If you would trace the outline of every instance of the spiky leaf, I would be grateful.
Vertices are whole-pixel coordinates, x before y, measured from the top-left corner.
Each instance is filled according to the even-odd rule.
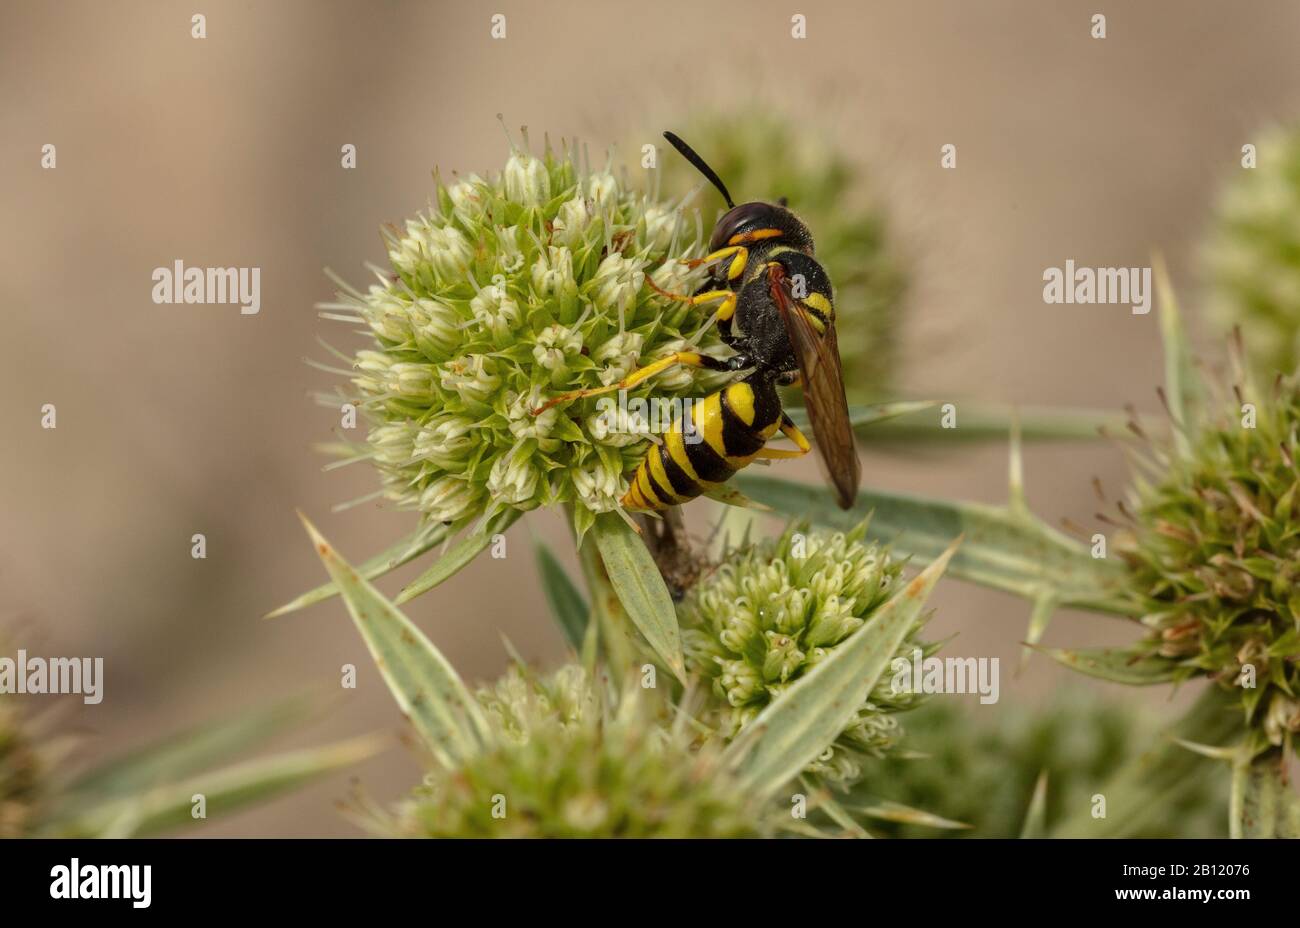
[[[366,580],[373,580],[413,560],[439,544],[446,538],[450,526],[439,523],[424,524],[411,535],[365,561],[356,569]],[[337,585],[331,581],[301,595],[294,600],[268,613],[265,618],[273,618],[299,610],[337,595],[339,591]]]
[[[1124,580],[1124,570],[1117,562],[1091,557],[1087,549],[1046,526],[1039,520],[996,507],[966,502],[953,502],[873,490],[860,491],[855,507],[848,511],[839,509],[828,489],[767,476],[742,473],[733,478],[745,493],[775,510],[843,530],[848,530],[871,511],[870,537],[892,542],[895,549],[927,562],[940,556],[951,538],[961,535],[966,539],[952,559],[951,570],[954,576],[1036,601],[1048,595],[1061,605],[1088,608],[1115,614],[1128,614],[1132,607],[1113,592]]]
[[[138,749],[127,756],[96,766],[77,777],[65,790],[60,810],[73,811],[123,795],[142,793],[166,783],[172,783],[211,767],[282,732],[310,714],[310,702],[305,699],[295,699],[245,712],[235,717],[205,724]]]
[[[1018,417],[1023,438],[1028,441],[1077,441],[1098,439],[1101,429],[1121,430],[1126,422],[1125,414],[1103,410],[1045,407],[1009,408],[972,402],[956,402],[956,428],[944,428],[941,424],[941,413],[931,410],[935,403],[926,403],[922,409],[903,412],[894,417],[883,417],[869,424],[855,422],[861,443],[870,446],[898,447],[911,451],[920,443],[937,447],[948,445],[964,446],[975,443],[1004,441]],[[896,407],[909,404],[889,404]]]
[[[1082,649],[1040,648],[1042,652],[1063,665],[1084,674],[1112,682],[1133,685],[1147,685],[1171,682],[1186,676],[1187,672],[1181,672],[1176,662],[1157,657],[1149,657],[1130,649],[1110,648]]]
[[[578,650],[582,648],[589,617],[589,606],[564,569],[546,546],[539,541],[534,546],[543,590],[553,615],[571,646]]]
[[[481,709],[449,662],[416,626],[344,560],[304,516],[303,522],[326,569],[339,586],[347,608],[400,708],[407,716],[438,761],[450,765],[475,753],[491,735]]]
[[[1046,836],[1046,819],[1048,775],[1044,770],[1037,779],[1025,818],[1020,837],[1025,838],[1040,838]]]
[[[65,836],[109,836],[120,837],[146,835],[194,824],[192,812],[196,794],[204,798],[208,820],[230,813],[241,807],[292,789],[313,779],[357,763],[377,753],[384,740],[371,735],[326,746],[282,753],[194,776],[179,782],[166,782],[135,792],[128,792],[64,817],[56,817],[44,825],[44,834]]]
[[[418,577],[401,590],[394,602],[400,605],[432,589],[453,576],[470,563],[491,544],[494,536],[504,532],[521,516],[517,510],[506,510],[493,519],[489,524],[476,531],[469,532],[448,550]]]
[[[628,616],[653,649],[679,679],[685,679],[685,666],[677,618],[671,596],[655,562],[639,535],[615,513],[604,513],[596,517],[592,533],[612,586]]]

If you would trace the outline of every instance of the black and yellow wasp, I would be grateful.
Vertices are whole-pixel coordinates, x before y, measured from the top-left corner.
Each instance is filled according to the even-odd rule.
[[[718,335],[736,354],[724,360],[689,351],[675,353],[636,370],[616,384],[554,396],[536,412],[573,399],[630,388],[677,365],[747,374],[693,405],[690,423],[675,421],[639,465],[621,502],[628,511],[660,511],[710,492],[754,460],[800,457],[812,449],[807,439],[783,411],[776,387],[801,384],[819,453],[842,508],[851,508],[861,476],[848,412],[835,333],[831,282],[814,256],[812,233],[784,204],[755,201],[736,206],[722,181],[700,156],[672,132],[663,135],[721,193],[729,208],[713,229],[707,256],[685,262],[692,267],[709,266],[709,277],[693,295],[669,294],[647,281],[660,295],[695,305],[717,304]],[[778,430],[795,442],[796,450],[765,447]]]

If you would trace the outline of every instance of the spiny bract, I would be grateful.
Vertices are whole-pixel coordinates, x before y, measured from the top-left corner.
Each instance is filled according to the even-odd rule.
[[[710,678],[717,703],[705,716],[725,738],[732,738],[774,699],[867,622],[893,594],[903,568],[882,547],[864,541],[865,522],[848,533],[808,532],[806,527],[792,526],[778,539],[768,539],[734,552],[690,593],[679,610],[689,668]],[[886,672],[833,745],[811,764],[808,771],[840,784],[859,778],[864,757],[880,757],[898,742],[903,732],[894,714],[917,704],[917,694],[893,692],[891,675]],[[913,641],[914,628],[895,655],[910,657],[915,648],[929,649]]]
[[[625,476],[643,456],[648,423],[607,414],[594,397],[533,415],[547,398],[562,392],[613,384],[636,368],[695,342],[708,351],[719,345],[706,313],[652,293],[645,278],[672,292],[690,291],[696,277],[676,259],[698,254],[699,227],[671,205],[650,201],[608,170],[581,170],[570,148],[557,155],[548,148],[543,158],[515,149],[501,174],[488,180],[475,174],[438,188],[436,206],[386,234],[392,273],[383,272],[366,293],[345,289],[326,315],[364,323],[375,338],[373,347],[355,354],[353,384],[371,421],[367,447],[355,449],[378,465],[388,500],[440,522],[460,523],[559,502],[574,503],[576,528],[584,532],[598,512],[613,510],[626,487]],[[630,398],[670,399],[700,393],[695,374],[682,368],[662,375],[628,393]]]
[[[731,779],[713,746],[693,747],[688,732],[665,726],[652,694],[634,687],[615,700],[608,690],[592,683],[580,666],[570,666],[541,679],[515,666],[498,684],[479,693],[493,733],[492,743],[456,769],[434,768],[395,816],[377,826],[385,832],[407,836],[452,837],[741,837],[759,834],[761,817]]]
[[[1121,553],[1132,566],[1132,594],[1150,634],[1140,649],[1142,655],[1169,661],[1179,679],[1203,673],[1239,695],[1248,720],[1269,744],[1278,745],[1300,726],[1300,542],[1300,472],[1295,464],[1300,450],[1300,391],[1294,378],[1279,379],[1270,395],[1258,399],[1247,388],[1242,409],[1230,404],[1217,420],[1206,424],[1193,439],[1190,457],[1163,453],[1153,465],[1155,477],[1136,480],[1132,497],[1137,528],[1121,542]]]

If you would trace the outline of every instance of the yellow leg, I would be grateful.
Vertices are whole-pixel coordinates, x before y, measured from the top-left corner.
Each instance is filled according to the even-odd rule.
[[[741,245],[733,245],[725,247],[701,258],[682,261],[687,266],[693,268],[713,263],[731,257],[732,259],[727,272],[727,280],[734,280],[742,275],[748,260],[748,249]]]
[[[704,368],[712,370],[728,370],[727,363],[696,352],[677,352],[636,370],[618,382],[601,387],[568,392],[553,397],[532,412],[536,415],[556,405],[577,399],[631,388],[675,366],[682,365],[694,368]]]
[[[721,300],[722,302],[718,310],[717,316],[719,320],[729,320],[734,314],[738,294],[729,290],[715,290],[693,295],[678,294],[663,290],[656,285],[648,274],[645,279],[650,288],[660,295],[666,298],[695,305]]]
[[[756,456],[759,459],[780,460],[800,457],[811,451],[811,445],[809,441],[787,416],[783,414],[780,431],[796,443],[798,449],[778,449],[765,447],[759,450]]]

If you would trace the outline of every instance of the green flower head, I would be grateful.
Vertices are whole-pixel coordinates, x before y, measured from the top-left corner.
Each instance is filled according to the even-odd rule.
[[[1225,688],[1239,692],[1248,722],[1269,743],[1277,745],[1300,729],[1300,533],[1300,473],[1295,462],[1300,454],[1300,391],[1294,378],[1279,379],[1270,396],[1257,399],[1247,387],[1216,421],[1207,422],[1192,439],[1190,455],[1162,454],[1151,463],[1151,478],[1137,480],[1132,497],[1136,527],[1131,536],[1121,539],[1121,553],[1131,565],[1132,595],[1149,633],[1141,649],[1141,656],[1170,662],[1177,680],[1204,674]]]
[[[1300,360],[1300,128],[1274,128],[1259,139],[1254,169],[1239,169],[1221,195],[1204,253],[1209,271],[1211,317],[1224,333],[1240,326],[1251,361],[1263,376],[1292,372]]]
[[[405,836],[452,837],[740,837],[757,835],[761,818],[730,777],[713,745],[695,746],[685,729],[665,726],[651,693],[631,688],[619,699],[592,681],[581,667],[571,665],[548,677],[536,677],[516,665],[499,683],[478,693],[494,736],[491,745],[453,770],[436,766],[396,814],[378,822],[380,831]]]
[[[886,549],[865,541],[865,522],[849,533],[809,532],[802,526],[791,527],[778,539],[769,539],[731,554],[717,570],[693,589],[679,610],[689,668],[709,678],[716,703],[706,717],[726,739],[732,738],[788,687],[864,625],[891,596],[903,570]],[[899,742],[902,732],[894,713],[916,705],[917,694],[893,692],[891,675],[885,674],[833,745],[809,767],[809,771],[835,782],[851,782],[861,775],[863,758],[882,756]],[[911,635],[899,647],[896,657],[909,657],[918,646]]]
[[[581,169],[571,148],[557,154],[548,148],[542,157],[515,148],[501,173],[488,179],[475,174],[438,187],[434,206],[386,235],[390,266],[365,293],[345,289],[329,315],[364,324],[374,343],[352,359],[357,403],[371,419],[367,446],[354,450],[375,460],[389,500],[435,521],[455,523],[557,503],[573,503],[578,530],[585,531],[597,513],[615,509],[647,442],[644,430],[628,429],[594,397],[537,411],[547,399],[564,392],[613,384],[638,367],[694,343],[707,351],[719,344],[705,313],[653,293],[646,279],[671,292],[690,292],[699,272],[688,271],[677,259],[698,254],[698,220],[688,222],[681,209],[647,199],[610,171]],[[701,392],[691,371],[672,371],[629,392],[631,398],[671,398]]]

